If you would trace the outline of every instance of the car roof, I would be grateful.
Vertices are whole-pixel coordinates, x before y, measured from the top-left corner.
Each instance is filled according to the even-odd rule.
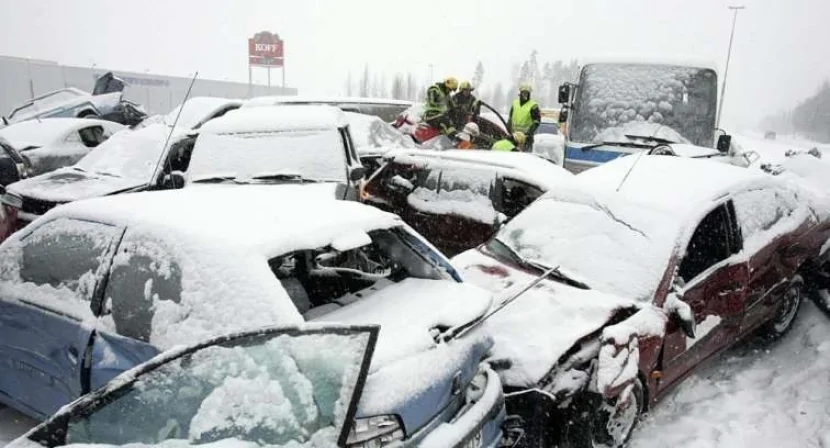
[[[393,99],[355,97],[293,96],[263,96],[253,98],[245,102],[244,107],[253,107],[282,104],[298,103],[323,104],[340,104],[344,103],[363,104],[388,105],[407,106],[414,104],[410,101]]]
[[[331,106],[321,105],[280,105],[251,108],[242,108],[231,111],[221,117],[206,122],[201,128],[202,133],[228,134],[241,133],[272,132],[300,130],[338,129],[348,126],[348,121],[342,110]]]
[[[515,152],[507,152],[484,150],[453,150],[441,151],[412,149],[391,151],[383,156],[388,160],[394,159],[397,163],[433,163],[445,165],[460,164],[490,168],[505,175],[510,175],[546,188],[551,188],[555,185],[571,180],[574,176],[567,170],[535,154]]]
[[[136,193],[103,197],[73,202],[56,208],[44,215],[52,217],[66,217],[118,225],[148,227],[168,235],[172,234],[204,242],[209,247],[228,246],[271,258],[294,250],[326,246],[341,237],[346,238],[373,230],[403,225],[398,217],[375,208],[355,202],[321,198],[313,189],[324,185],[310,185],[222,186],[190,186],[179,190]]]
[[[763,172],[706,159],[695,159],[683,157],[648,155],[634,155],[619,158],[595,168],[584,171],[575,177],[576,182],[586,188],[616,194],[626,199],[674,214],[679,219],[686,219],[705,211],[706,205],[719,200],[727,195],[744,189],[778,184],[777,180]]]
[[[43,146],[54,143],[63,138],[69,133],[90,126],[99,125],[112,132],[127,129],[123,125],[110,121],[96,119],[78,118],[59,118],[34,119],[13,123],[0,130],[0,136],[4,137],[15,148],[20,149],[30,146]]]

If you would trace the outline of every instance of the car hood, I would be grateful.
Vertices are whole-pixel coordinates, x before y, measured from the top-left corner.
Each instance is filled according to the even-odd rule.
[[[504,386],[527,388],[535,386],[559,361],[561,357],[581,339],[598,331],[621,309],[638,307],[637,302],[592,290],[584,290],[568,286],[558,282],[545,280],[490,317],[478,330],[492,335],[495,345],[491,351],[493,359],[505,359],[510,361],[510,367],[500,372]],[[466,280],[493,292],[496,304],[502,302],[537,278],[535,275],[506,264],[476,249],[464,252],[451,260]]]
[[[458,401],[464,394],[453,395],[453,389],[469,383],[492,344],[492,339],[481,332],[445,343],[436,343],[430,333],[430,329],[440,326],[452,327],[465,324],[483,315],[491,305],[491,293],[472,285],[442,280],[406,279],[396,284],[392,284],[369,296],[317,319],[323,321],[356,324],[379,324],[381,328],[369,375],[359,408],[359,416],[394,414],[401,416],[408,436],[425,427],[441,413],[454,414],[461,405]]]
[[[126,179],[108,176],[101,176],[76,170],[71,168],[64,168],[17,182],[9,186],[9,190],[25,198],[35,198],[41,200],[59,203],[70,202],[83,199],[104,196],[141,186],[141,183],[133,179]]]
[[[247,184],[238,184],[230,183],[213,184],[203,183],[191,183],[186,186],[187,189],[196,188],[201,190],[210,189],[247,188],[243,191],[269,191],[290,194],[295,197],[307,198],[310,200],[319,200],[338,199],[343,198],[345,189],[343,184],[332,182],[326,182],[302,184],[289,182],[283,183]]]

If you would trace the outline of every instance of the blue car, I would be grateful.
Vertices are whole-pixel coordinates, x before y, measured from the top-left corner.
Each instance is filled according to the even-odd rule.
[[[42,420],[70,402],[107,384],[111,379],[166,350],[225,334],[274,325],[302,326],[309,322],[380,326],[378,338],[345,446],[434,446],[495,447],[500,444],[505,413],[500,380],[485,360],[493,341],[479,331],[457,339],[450,336],[479,320],[491,306],[491,294],[462,282],[448,260],[395,216],[358,203],[335,201],[311,184],[271,186],[205,185],[174,191],[139,193],[75,202],[54,209],[0,245],[0,403]]]

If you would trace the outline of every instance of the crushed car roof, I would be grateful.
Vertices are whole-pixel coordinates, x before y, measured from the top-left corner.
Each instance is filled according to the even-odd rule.
[[[401,225],[402,221],[396,216],[356,202],[322,199],[323,194],[317,190],[328,188],[324,183],[320,185],[214,186],[193,186],[174,191],[146,192],[98,198],[75,202],[53,209],[46,216],[65,216],[120,225],[149,226],[200,240],[219,241],[223,244],[271,257],[302,248],[326,246],[339,238],[355,237],[369,231]],[[325,197],[332,197],[327,190]]]
[[[14,123],[0,130],[0,137],[4,138],[13,146],[18,149],[33,146],[43,146],[54,143],[64,138],[69,133],[90,126],[99,125],[112,132],[127,128],[119,124],[104,120],[80,118],[47,118],[39,120],[30,120]]]
[[[334,107],[322,105],[281,105],[262,107],[237,109],[229,112],[223,116],[209,121],[201,128],[201,132],[220,134],[270,132],[305,130],[337,129],[348,125],[348,120],[342,111]]]

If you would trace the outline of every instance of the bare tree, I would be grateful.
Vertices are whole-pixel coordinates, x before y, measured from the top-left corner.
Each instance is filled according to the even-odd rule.
[[[406,83],[406,92],[405,97],[407,100],[414,101],[416,98],[416,94],[418,86],[414,76],[413,76],[411,72],[407,74]]]
[[[405,99],[406,93],[403,76],[397,73],[393,79],[391,90],[391,95],[393,99]]]
[[[364,98],[369,96],[370,92],[370,80],[368,62],[364,68],[363,76],[360,82],[359,96]]]
[[[484,76],[484,69],[483,65],[481,61],[479,61],[476,66],[473,78],[472,79],[472,83],[475,88],[477,88],[482,84]]]

